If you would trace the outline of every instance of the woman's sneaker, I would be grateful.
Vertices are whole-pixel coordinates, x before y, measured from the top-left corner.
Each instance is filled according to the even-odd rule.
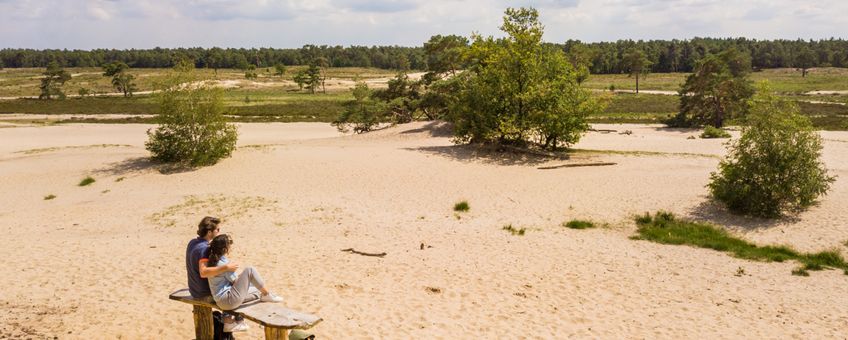
[[[236,321],[229,323],[225,323],[224,326],[223,330],[225,333],[240,332],[244,332],[248,330],[249,326],[242,321]]]
[[[260,297],[260,301],[263,302],[271,302],[276,303],[283,302],[283,298],[280,297],[271,292],[270,291],[267,295],[263,295]]]

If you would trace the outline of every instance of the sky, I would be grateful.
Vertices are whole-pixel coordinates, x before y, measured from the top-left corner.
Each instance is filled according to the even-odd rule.
[[[387,45],[420,46],[434,34],[453,34],[469,36],[473,33],[498,36],[504,9],[509,7],[532,6],[539,10],[545,29],[544,39],[550,43],[576,39],[588,42],[628,39],[686,39],[694,37],[743,37],[761,39],[803,39],[848,38],[848,0],[836,0],[525,0],[513,1],[491,0],[163,0],[0,0],[0,48],[64,48],[68,49],[182,47],[258,47],[297,48],[306,44],[325,45]]]

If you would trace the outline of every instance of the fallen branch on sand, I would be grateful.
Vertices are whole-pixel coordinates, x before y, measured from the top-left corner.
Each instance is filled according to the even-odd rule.
[[[602,166],[606,166],[617,165],[617,163],[611,162],[596,162],[594,163],[580,163],[566,164],[551,166],[540,167],[536,169],[540,169],[545,170],[549,169],[568,168],[575,167],[579,167]]]
[[[593,132],[606,133],[617,132],[617,130],[609,129],[589,129],[589,131]]]
[[[349,252],[353,254],[363,255],[364,256],[379,257],[383,257],[387,255],[388,254],[384,252],[380,253],[369,253],[357,251],[352,248],[347,248],[349,249],[344,249],[340,251],[347,252]]]

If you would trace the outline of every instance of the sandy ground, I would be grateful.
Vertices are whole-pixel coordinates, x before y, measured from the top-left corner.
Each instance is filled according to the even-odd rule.
[[[774,222],[734,217],[707,203],[705,185],[724,150],[721,140],[685,139],[697,132],[636,125],[600,125],[598,129],[632,130],[632,135],[591,132],[575,147],[586,150],[650,151],[655,153],[580,152],[567,161],[548,161],[453,146],[443,129],[427,123],[408,124],[364,135],[342,136],[325,124],[241,124],[240,149],[217,165],[192,171],[164,173],[146,160],[144,125],[72,125],[0,128],[0,227],[4,275],[0,275],[0,338],[121,339],[192,339],[191,306],[167,300],[169,292],[185,286],[184,251],[199,219],[208,214],[224,218],[223,231],[234,236],[233,260],[257,267],[287,306],[325,318],[313,331],[322,339],[639,338],[845,338],[848,325],[848,276],[833,270],[814,272],[807,278],[789,275],[798,264],[745,262],[714,251],[630,240],[633,214],[662,209],[731,226],[736,234],[757,242],[789,244],[801,250],[846,249],[842,244],[848,237],[848,132],[825,132],[824,161],[839,178],[820,205],[790,220]],[[609,224],[594,230],[569,230],[559,225],[575,217]],[[615,166],[538,169],[567,162],[617,162]],[[351,247],[365,252],[388,252],[385,258],[364,257],[339,251]],[[528,229],[526,236],[514,236],[501,229],[506,224]],[[466,199],[472,210],[455,215],[452,205]],[[262,339],[262,330],[256,325],[240,339]],[[98,181],[84,188],[76,185],[86,175]]]

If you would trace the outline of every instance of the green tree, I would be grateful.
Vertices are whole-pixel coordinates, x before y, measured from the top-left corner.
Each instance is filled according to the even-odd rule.
[[[645,75],[649,74],[652,63],[647,57],[643,51],[639,49],[631,48],[624,55],[622,61],[624,64],[624,69],[626,69],[630,77],[635,77],[636,83],[636,93],[639,94],[639,83],[640,75]]]
[[[304,86],[306,85],[308,81],[306,71],[306,70],[301,69],[303,70],[300,70],[292,77],[293,81],[297,84],[300,90],[303,90]]]
[[[362,133],[370,131],[384,119],[385,107],[378,101],[372,99],[372,92],[364,82],[357,82],[352,92],[354,100],[348,103],[345,110],[331,125],[335,126],[340,132],[347,132],[352,128],[355,133]]]
[[[313,63],[307,68],[303,74],[304,87],[310,91],[313,95],[321,85],[322,81],[321,69],[317,64]]]
[[[457,74],[454,78],[460,83],[458,94],[451,98],[449,117],[454,123],[457,142],[492,142],[500,144],[525,144],[536,137],[542,147],[554,149],[576,143],[588,126],[585,120],[586,116],[599,111],[601,107],[587,90],[580,87],[577,73],[560,48],[542,44],[543,26],[538,20],[538,12],[532,8],[508,8],[501,29],[509,36],[499,39],[475,36],[467,55],[470,64],[468,71]]]
[[[286,73],[286,67],[285,65],[281,63],[278,63],[274,65],[275,71],[274,75],[281,77]]]
[[[679,91],[680,99],[680,111],[676,117],[669,121],[669,125],[683,127],[709,125],[719,128],[723,126],[726,120],[743,117],[748,109],[747,101],[754,95],[754,88],[748,77],[750,70],[750,57],[733,49],[714,55],[710,55],[699,61],[696,66],[693,74],[689,75]]]
[[[802,71],[802,77],[806,77],[809,68],[813,67],[818,64],[818,59],[815,53],[808,47],[804,46],[801,49],[796,59],[794,66]]]
[[[41,80],[39,99],[51,99],[54,95],[61,99],[65,99],[65,95],[61,88],[65,82],[71,79],[71,75],[60,66],[57,62],[53,61],[48,64],[46,70],[43,74],[44,76]]]
[[[129,70],[129,65],[119,61],[107,64],[103,66],[103,76],[112,77],[111,83],[116,90],[123,93],[124,97],[131,97],[136,88],[133,82],[134,76],[125,71]]]
[[[796,104],[773,94],[764,84],[751,102],[750,114],[745,118],[741,137],[729,145],[729,152],[726,158],[720,162],[718,171],[711,174],[711,182],[708,186],[713,197],[726,205],[731,211],[763,217],[777,217],[788,211],[800,211],[812,205],[819,196],[826,194],[835,178],[830,176],[820,159],[822,140],[807,117],[800,114]]]
[[[463,67],[463,53],[468,47],[469,42],[467,38],[461,36],[453,35],[441,36],[443,35],[436,35],[431,37],[429,41],[424,43],[424,49],[427,59],[427,70],[439,74],[450,72],[451,75],[455,75],[458,70]]]
[[[145,144],[147,150],[151,151],[152,159],[163,162],[185,164],[193,166],[211,165],[222,159],[230,156],[235,147],[237,139],[237,128],[232,124],[227,123],[224,116],[225,110],[223,90],[202,85],[196,86],[183,86],[183,84],[194,82],[195,78],[191,71],[181,70],[172,75],[164,88],[158,93],[159,111],[157,117],[158,127],[152,131],[148,130],[148,140]]]
[[[392,123],[407,123],[415,120],[415,114],[418,110],[421,94],[421,87],[419,82],[411,81],[406,73],[401,72],[394,78],[389,80],[387,88],[373,91],[371,96],[376,99],[383,101],[389,117]]]

